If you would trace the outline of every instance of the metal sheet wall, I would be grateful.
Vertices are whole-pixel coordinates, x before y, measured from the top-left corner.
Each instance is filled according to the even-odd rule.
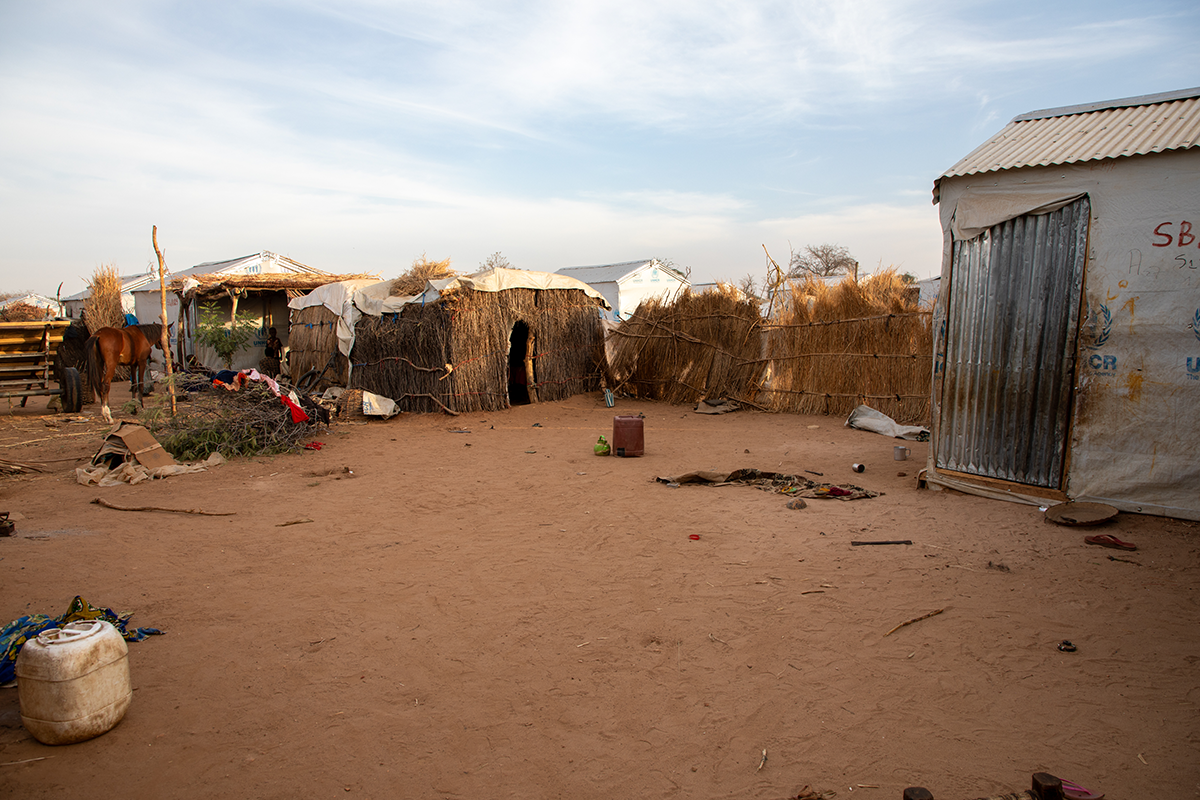
[[[1068,428],[1081,287],[1085,263],[1090,202],[1084,198],[1051,214],[1022,216],[994,227],[981,236],[954,244],[945,333],[945,355],[935,461],[938,468],[1053,489],[1061,489]]]

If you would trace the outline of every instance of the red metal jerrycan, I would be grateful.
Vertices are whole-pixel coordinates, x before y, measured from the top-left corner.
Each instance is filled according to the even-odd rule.
[[[639,416],[615,416],[613,420],[612,455],[622,457],[638,457],[644,455],[644,419]]]

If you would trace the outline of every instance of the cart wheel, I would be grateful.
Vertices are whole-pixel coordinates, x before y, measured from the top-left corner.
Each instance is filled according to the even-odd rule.
[[[77,413],[81,410],[83,398],[82,393],[82,380],[78,369],[67,367],[62,370],[60,385],[63,411],[67,413]]]

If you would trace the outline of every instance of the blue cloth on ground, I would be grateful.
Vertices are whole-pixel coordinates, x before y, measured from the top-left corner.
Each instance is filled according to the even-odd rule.
[[[133,612],[119,614],[111,609],[94,607],[80,596],[76,596],[65,613],[61,617],[55,618],[40,614],[22,616],[0,629],[0,685],[11,682],[15,677],[15,663],[20,650],[24,643],[44,631],[54,628],[60,628],[70,622],[95,619],[106,621],[114,625],[126,641],[138,642],[150,635],[161,635],[165,632],[158,629],[146,627],[127,630],[127,624]]]

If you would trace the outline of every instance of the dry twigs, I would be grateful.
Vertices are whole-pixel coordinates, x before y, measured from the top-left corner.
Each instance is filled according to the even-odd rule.
[[[886,633],[884,634],[884,638],[897,630],[901,628],[943,613],[946,608],[941,608],[923,615],[898,624]]]
[[[0,766],[7,766],[16,765],[46,760],[54,756],[45,756],[43,757],[38,757],[9,762],[0,763]]]
[[[18,474],[28,472],[45,472],[46,470],[40,466],[33,464],[4,459],[0,458],[0,473],[7,473]]]
[[[236,512],[214,512],[197,509],[182,509],[152,506],[122,506],[100,498],[95,498],[91,503],[115,510],[144,512],[145,511],[155,511],[192,514],[210,516],[228,516],[236,514]]]

